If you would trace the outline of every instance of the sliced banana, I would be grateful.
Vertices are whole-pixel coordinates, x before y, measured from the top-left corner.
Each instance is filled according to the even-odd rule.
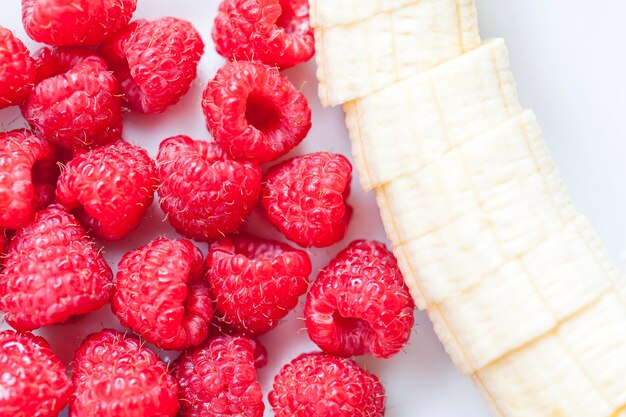
[[[380,13],[396,10],[410,4],[422,2],[428,0],[321,0],[309,0],[311,24],[315,27],[328,27],[347,24],[370,18]]]
[[[502,40],[487,41],[481,46],[452,59],[437,57],[435,49],[442,51],[441,57],[456,54],[446,47],[454,30],[450,17],[435,22],[438,7],[450,9],[453,2],[441,0],[427,13],[395,21],[389,17],[427,6],[423,4],[398,5],[385,2],[367,2],[364,21],[348,25],[352,18],[339,12],[324,21],[344,26],[326,31],[318,49],[326,100],[353,100],[344,104],[358,173],[364,190],[375,190],[384,224],[406,282],[419,308],[426,310],[443,345],[461,371],[471,376],[497,416],[506,417],[626,417],[626,280],[613,263],[587,220],[576,212],[555,167],[532,111],[522,111],[509,65],[507,50]],[[425,60],[397,61],[392,48],[406,32],[425,38]],[[387,62],[371,62],[369,52],[358,54],[348,49],[367,31],[377,34],[382,50],[374,52]],[[404,24],[421,16],[424,28],[441,25],[442,31],[418,35]],[[345,64],[360,71],[352,80],[347,69],[333,70]],[[359,76],[367,86],[356,85]],[[334,14],[327,2],[326,14]],[[344,7],[357,7],[350,0]]]
[[[488,42],[456,59],[431,70],[345,105],[346,121],[350,134],[356,166],[362,186],[366,191],[382,185],[402,175],[418,171],[427,165],[438,160],[446,153],[464,143],[469,139],[505,121],[521,112],[504,42],[500,38]]]
[[[480,45],[474,0],[421,0],[399,9],[375,15],[369,19],[346,25],[315,28],[318,67],[319,93],[323,105],[337,105],[367,95],[453,58]],[[334,2],[333,7],[346,6],[343,2]]]

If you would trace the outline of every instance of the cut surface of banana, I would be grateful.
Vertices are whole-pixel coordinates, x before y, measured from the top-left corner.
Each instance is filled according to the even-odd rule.
[[[338,86],[321,94],[344,102],[358,175],[364,190],[374,190],[385,229],[417,307],[427,312],[438,336],[458,368],[472,378],[496,415],[504,417],[626,417],[626,279],[615,265],[586,219],[576,212],[555,167],[532,111],[521,110],[504,40],[495,39],[474,48],[441,49],[437,45],[448,44],[452,19],[430,22],[438,16],[434,8],[465,4],[473,10],[473,3],[442,0],[416,22],[425,28],[441,24],[441,30],[421,35],[425,44],[424,57],[410,61],[370,62],[371,54],[354,54],[338,39],[355,39],[367,31],[381,34],[384,40],[405,34],[412,15],[397,21],[388,18],[428,3],[368,2],[357,24],[348,18],[350,0],[342,11],[333,12],[327,2],[317,0],[318,7],[326,3],[324,36],[317,51],[325,87],[345,85],[351,92],[337,94]],[[328,70],[341,63],[364,70],[366,86],[351,87],[347,72]],[[388,46],[378,56],[393,56],[394,50]],[[385,41],[379,45],[400,45],[397,41]]]
[[[350,132],[356,166],[362,186],[367,192],[400,176],[417,171],[438,160],[445,154],[474,136],[488,130],[521,112],[514,81],[509,66],[508,53],[503,41],[496,38],[454,60],[372,94],[365,98],[345,104],[346,122]]]
[[[337,105],[369,94],[414,75],[416,70],[423,71],[455,57],[480,45],[480,39],[473,0],[422,0],[398,9],[377,14],[366,20],[335,26],[315,28],[315,34],[318,64],[319,94],[323,105]],[[333,2],[336,8],[338,3],[344,6],[343,2]]]

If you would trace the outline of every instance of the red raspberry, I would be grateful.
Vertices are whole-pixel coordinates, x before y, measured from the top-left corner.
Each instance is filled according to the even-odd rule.
[[[121,239],[137,227],[153,201],[154,191],[158,185],[155,165],[144,149],[120,140],[109,145],[76,155],[66,166],[59,179],[56,194],[58,201],[76,214],[78,218],[100,238],[111,240]]]
[[[156,354],[144,347],[138,339],[127,337],[121,332],[107,329],[88,336],[76,352],[74,359],[74,370],[72,381],[75,387],[75,392],[70,400],[70,417],[100,417],[104,416],[127,417],[144,417],[148,416],[173,417],[178,413],[178,383],[169,373],[167,367]]]
[[[189,89],[196,76],[198,62],[203,54],[204,44],[199,34],[189,22],[171,17],[166,17],[154,21],[136,20],[101,47],[101,51],[118,77],[127,102],[131,109],[146,113],[159,113],[164,111],[167,107],[176,103]]]
[[[261,202],[270,221],[289,239],[304,247],[327,247],[339,241],[344,237],[353,209],[344,202],[349,197],[352,165],[343,155],[319,152],[293,158],[269,169],[266,175],[261,194]]]
[[[35,56],[38,69],[38,81],[30,96],[22,108],[23,115],[33,127],[39,130],[47,139],[72,149],[89,149],[121,138],[122,126],[121,94],[117,80],[108,69],[104,60],[83,49],[58,49],[44,49]]]
[[[50,203],[49,194],[54,188],[54,183],[59,172],[53,170],[56,165],[55,154],[55,148],[42,138],[25,130],[16,130],[8,132],[0,132],[0,228],[16,229],[22,226],[32,219],[36,211]]]
[[[111,36],[128,24],[136,7],[137,0],[22,0],[23,24],[28,35],[34,40],[56,46],[83,45],[94,46]]]
[[[314,55],[315,49],[313,31],[309,23],[309,6],[307,0],[223,0],[219,8],[219,12],[214,24],[212,35],[218,54],[232,60],[258,60],[266,64],[286,68],[307,61]]]
[[[28,96],[34,84],[36,75],[35,65],[29,51],[21,40],[17,39],[11,31],[1,26],[0,27],[0,110],[9,106],[22,104]]]
[[[86,232],[75,218],[56,204],[37,213],[33,222],[18,231],[10,243],[5,261],[5,267],[0,276],[0,310],[4,311],[6,320],[11,326],[20,331],[28,331],[44,326],[64,322],[72,316],[85,314],[99,309],[108,302],[113,290],[111,270],[92,241],[87,236]]]
[[[301,355],[285,366],[275,378],[272,391],[269,395],[269,401],[274,410],[276,417],[380,417],[384,416],[385,400],[384,389],[378,378],[362,369],[352,360],[321,353],[310,353]]]
[[[322,270],[307,296],[305,311],[307,329],[312,340],[326,352],[344,356],[361,355],[367,353],[380,358],[387,358],[399,352],[407,344],[414,321],[413,313],[414,305],[395,258],[381,242],[358,240],[353,242],[335,257],[327,267]]]
[[[234,158],[261,162],[268,162],[286,154],[303,140],[311,126],[311,112],[306,99],[285,77],[281,76],[278,70],[259,63],[243,62],[226,63],[218,72],[216,76],[207,86],[204,92],[202,104],[208,127],[217,143]]]
[[[49,344],[43,338],[29,334],[22,334],[11,331],[2,331],[0,335],[0,397],[0,415],[4,417],[56,417],[67,403],[70,395],[71,385],[66,373],[66,367],[50,348]]]
[[[207,275],[216,304],[216,310],[221,315],[220,320],[226,323],[244,334],[259,335],[267,332],[273,328],[297,305],[299,297],[308,290],[308,277],[311,272],[311,263],[306,253],[279,242],[246,235],[222,239],[212,246],[207,261]]]
[[[182,354],[175,363],[173,371],[174,376],[178,379],[180,386],[181,417],[262,417],[264,409],[263,396],[255,368],[254,345],[252,341],[246,337],[240,336],[217,336],[201,347],[192,349]]]
[[[112,300],[112,308],[121,323],[161,349],[182,349],[202,343],[208,336],[209,326],[213,317],[213,307],[208,286],[202,279],[204,270],[203,254],[188,240],[171,240],[161,237],[144,246],[125,254],[118,265],[116,292]]]
[[[232,232],[242,225],[258,200],[261,184],[261,169],[256,163],[231,161],[217,144],[203,141],[196,141],[186,136],[176,136],[164,140],[160,145],[157,160],[158,169],[161,185],[158,190],[161,207],[176,230],[187,237],[202,241],[209,241]]]

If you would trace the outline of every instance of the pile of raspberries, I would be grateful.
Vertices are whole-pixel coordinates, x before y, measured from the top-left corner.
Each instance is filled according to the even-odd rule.
[[[352,166],[346,157],[322,151],[267,164],[286,155],[306,137],[311,125],[311,111],[304,95],[279,71],[309,60],[315,52],[307,0],[223,0],[211,34],[217,50],[227,61],[205,88],[201,102],[212,142],[181,135],[163,139],[154,160],[144,149],[123,140],[125,112],[163,113],[190,89],[205,45],[191,23],[173,17],[131,20],[138,0],[22,0],[24,30],[33,40],[50,45],[33,54],[7,29],[0,27],[0,109],[18,105],[29,128],[0,132],[0,310],[13,330],[0,332],[0,417],[54,417],[69,405],[70,417],[236,417],[262,417],[265,408],[256,370],[267,362],[265,350],[257,337],[272,330],[305,296],[304,319],[311,339],[321,351],[303,354],[286,364],[275,378],[268,400],[277,417],[383,417],[386,397],[379,379],[358,366],[350,357],[367,354],[386,359],[404,348],[412,331],[414,306],[395,258],[382,243],[360,239],[349,244],[319,274],[309,288],[312,265],[307,251],[295,248],[324,248],[343,240],[353,211],[348,204]],[[74,354],[71,374],[46,341],[30,332],[100,309],[108,303],[127,332],[105,329],[88,336]],[[122,256],[114,275],[95,240],[112,242],[126,237],[140,224],[156,194],[166,218],[181,236],[178,240],[161,237]],[[238,232],[256,206],[292,245]],[[164,363],[159,350],[182,351],[173,363]]]

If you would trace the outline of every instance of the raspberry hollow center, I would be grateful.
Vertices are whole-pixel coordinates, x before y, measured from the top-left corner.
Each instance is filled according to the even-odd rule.
[[[249,124],[260,131],[266,133],[275,130],[281,123],[281,119],[279,109],[272,103],[268,100],[260,96],[252,94],[248,98],[246,104],[246,118]]]
[[[352,317],[344,317],[339,311],[335,311],[333,315],[333,320],[336,324],[339,331],[339,336],[343,339],[342,344],[344,346],[351,352],[351,355],[363,355],[377,336],[368,322],[360,318]]]

